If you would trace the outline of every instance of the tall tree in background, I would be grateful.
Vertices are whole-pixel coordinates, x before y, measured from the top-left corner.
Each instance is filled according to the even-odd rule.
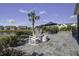
[[[40,17],[36,15],[35,11],[33,10],[28,13],[29,21],[33,22],[32,23],[32,24],[33,36],[35,33],[35,21],[39,19]]]

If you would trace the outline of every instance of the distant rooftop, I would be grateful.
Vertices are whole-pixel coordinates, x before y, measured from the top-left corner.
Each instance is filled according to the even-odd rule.
[[[43,26],[47,26],[52,25],[56,25],[58,24],[53,22],[49,22],[45,24],[40,25]]]

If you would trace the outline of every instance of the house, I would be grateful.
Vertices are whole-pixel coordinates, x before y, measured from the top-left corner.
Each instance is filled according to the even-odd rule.
[[[18,26],[17,29],[20,30],[26,30],[27,28],[27,26]]]
[[[17,30],[17,27],[15,26],[6,26],[5,25],[4,30]]]
[[[77,3],[75,8],[74,15],[77,15],[77,24],[73,24],[72,26],[76,25],[77,27],[79,24],[79,3]],[[79,27],[78,26],[78,28],[79,28]]]
[[[75,10],[74,15],[77,15],[77,22],[78,20],[77,25],[79,25],[79,3],[77,3],[76,6]]]
[[[77,3],[75,8],[74,15],[78,15],[79,13],[79,3]]]
[[[4,27],[2,26],[0,26],[0,30],[4,30]]]
[[[78,28],[79,25],[79,3],[77,3],[76,6],[74,13],[74,15],[77,15],[77,19],[76,20],[78,21],[77,24],[77,28],[72,30],[72,35],[76,40],[79,46],[79,38],[78,40],[79,35],[78,31],[79,27]],[[74,23],[73,25],[75,25]]]

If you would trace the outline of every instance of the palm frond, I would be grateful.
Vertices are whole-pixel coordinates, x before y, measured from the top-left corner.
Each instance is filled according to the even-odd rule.
[[[28,17],[31,17],[31,15],[32,14],[28,13]]]
[[[40,19],[40,16],[36,16],[35,19],[38,19],[36,20]]]

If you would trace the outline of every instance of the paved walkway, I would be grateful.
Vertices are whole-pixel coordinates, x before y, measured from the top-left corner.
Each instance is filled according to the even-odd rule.
[[[20,49],[27,53],[32,54],[30,53],[36,52],[40,54],[41,53],[42,53],[46,56],[74,56],[79,55],[79,47],[75,39],[72,37],[71,32],[62,31],[64,32],[60,32],[56,34],[51,34],[53,35],[50,34],[46,34],[49,36],[50,40],[48,42],[37,44],[39,45],[34,45],[24,44],[26,45],[15,47],[18,49]]]

